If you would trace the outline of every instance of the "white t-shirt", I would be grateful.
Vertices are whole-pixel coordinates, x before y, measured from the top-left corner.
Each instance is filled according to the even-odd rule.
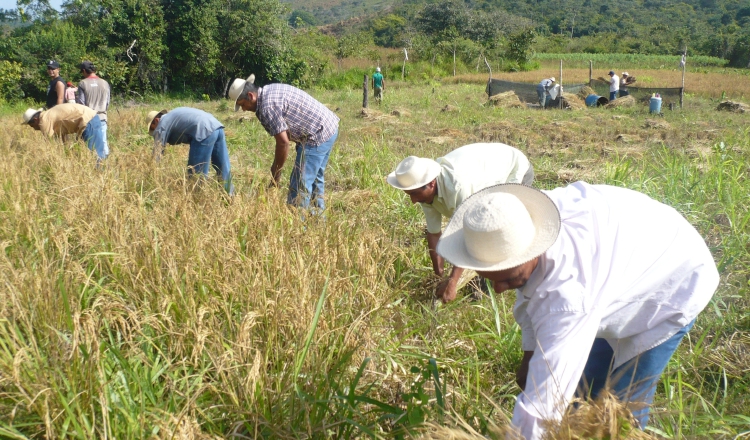
[[[615,92],[619,91],[620,83],[619,77],[616,75],[612,75],[610,83],[610,92]]]
[[[525,391],[518,396],[512,422],[527,439],[540,439],[543,433],[541,422],[545,419],[560,419],[576,389],[595,338],[604,338],[615,349],[614,368],[667,340],[696,317],[708,303],[717,287],[720,278],[713,259],[702,237],[677,211],[640,193],[622,188],[577,182],[565,187],[545,192],[559,209],[562,223],[560,234],[550,249],[544,253],[526,285],[518,289],[514,314],[522,330],[524,351],[534,351],[529,367]]]
[[[451,218],[456,209],[466,198],[479,191],[490,186],[502,183],[520,183],[531,165],[525,155],[517,149],[502,143],[476,143],[461,147],[436,160],[442,167],[441,174],[437,177],[438,193],[431,204],[421,204],[426,217],[428,233],[441,233],[443,216]]]

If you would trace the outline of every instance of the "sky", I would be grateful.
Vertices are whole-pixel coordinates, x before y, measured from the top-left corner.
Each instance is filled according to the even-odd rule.
[[[0,9],[15,9],[17,5],[16,4],[16,0],[0,0]],[[63,0],[50,0],[50,5],[59,11],[61,9],[61,5],[63,2]]]

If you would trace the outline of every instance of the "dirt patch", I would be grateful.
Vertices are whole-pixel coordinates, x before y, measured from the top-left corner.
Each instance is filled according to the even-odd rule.
[[[454,138],[447,136],[438,136],[434,137],[427,137],[426,140],[427,141],[434,144],[443,145],[451,142],[454,141]]]
[[[395,118],[389,114],[385,114],[377,110],[366,108],[362,108],[360,112],[359,112],[357,116],[364,119],[374,121],[379,121],[383,120],[388,121],[395,121]]]
[[[658,129],[667,129],[671,128],[670,124],[667,122],[663,120],[651,119],[646,119],[644,123],[643,128]]]
[[[503,108],[525,108],[524,104],[520,100],[516,94],[512,90],[507,92],[501,93],[491,96],[487,102],[491,105]]]
[[[617,108],[624,108],[631,107],[635,106],[636,102],[632,95],[626,95],[628,96],[621,97],[611,101],[604,107],[608,109]]]
[[[444,112],[457,112],[461,110],[457,107],[452,105],[446,105],[439,111]]]
[[[411,114],[408,110],[397,108],[399,109],[395,109],[390,112],[390,115],[398,117],[407,117],[411,116]]]
[[[615,141],[628,144],[629,143],[639,142],[641,140],[638,137],[626,134],[619,134],[615,137]]]
[[[745,113],[750,111],[750,107],[746,104],[738,102],[728,101],[722,101],[717,107],[717,111],[727,111],[737,113]]]

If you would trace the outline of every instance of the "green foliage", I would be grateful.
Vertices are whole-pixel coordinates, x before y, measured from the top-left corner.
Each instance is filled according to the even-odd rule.
[[[18,63],[5,60],[0,60],[0,100],[11,101],[17,100],[23,98],[23,93],[20,87],[20,84],[23,70],[21,65]]]
[[[532,48],[536,35],[533,29],[526,29],[512,35],[508,38],[508,45],[504,56],[509,60],[516,63],[522,70],[526,67],[533,55]]]
[[[310,13],[306,11],[302,10],[296,9],[289,15],[288,23],[291,27],[298,28],[306,27],[311,26],[315,26],[318,24],[318,20]]]
[[[341,61],[345,58],[352,56],[363,50],[368,43],[372,41],[372,35],[366,32],[358,32],[356,33],[348,34],[340,37],[337,41],[334,50],[334,54],[339,64],[339,70],[341,67]]]
[[[642,54],[602,53],[536,53],[533,59],[541,61],[550,61],[563,60],[564,62],[583,63],[587,65],[589,60],[593,61],[595,65],[605,65],[616,64],[625,68],[629,66],[633,66],[645,69],[677,68],[681,57],[680,55],[646,55]],[[703,56],[698,55],[688,57],[687,61],[690,66],[697,67],[727,67],[728,61],[717,57]]]
[[[405,18],[395,14],[388,14],[384,16],[376,18],[370,23],[370,29],[373,35],[373,42],[379,46],[386,47],[399,47],[403,45],[403,40],[402,33],[407,23]]]

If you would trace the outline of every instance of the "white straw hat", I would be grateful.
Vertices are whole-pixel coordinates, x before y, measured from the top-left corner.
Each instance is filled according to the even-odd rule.
[[[628,72],[623,72],[622,71],[621,76],[629,76]]]
[[[550,79],[552,82],[556,82],[556,78],[555,77],[551,77]]]
[[[42,111],[42,109],[37,109],[29,108],[24,112],[23,117],[23,124],[28,124],[34,116],[38,113]]]
[[[558,209],[549,197],[540,191],[525,185],[517,184],[502,184],[487,188],[471,196],[458,207],[437,245],[437,252],[456,267],[484,271],[499,271],[509,269],[525,263],[544,253],[556,240],[559,233],[561,223]]]
[[[412,190],[424,186],[436,178],[441,173],[441,166],[435,161],[431,159],[421,158],[413,156],[409,156],[400,162],[394,172],[389,174],[386,179],[389,184],[397,189],[406,190]]]
[[[152,111],[148,113],[146,118],[148,130],[149,135],[153,135],[154,130],[151,130],[150,127],[151,124],[155,118],[164,114],[168,113],[168,110],[162,110],[160,111]]]
[[[246,83],[248,82],[252,84],[254,83],[255,75],[251,74],[247,79],[236,78],[230,86],[228,93],[228,99],[235,102],[235,113],[241,108],[237,105],[237,101],[242,93]]]

